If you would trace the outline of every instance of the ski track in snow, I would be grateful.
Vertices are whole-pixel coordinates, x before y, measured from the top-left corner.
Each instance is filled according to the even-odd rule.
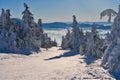
[[[64,53],[69,51],[67,50],[59,50],[59,47],[53,47],[47,51],[44,49],[41,50],[43,51],[38,54],[35,53],[29,56],[13,54],[4,54],[6,53],[0,54],[0,80],[115,80],[111,75],[100,66],[101,60],[102,59],[99,59],[94,61],[93,62],[91,58],[86,58],[85,56],[77,55],[70,55],[73,53],[69,53],[69,55],[65,55]],[[87,61],[88,63],[88,64],[86,63]],[[67,52],[66,54],[68,54]]]

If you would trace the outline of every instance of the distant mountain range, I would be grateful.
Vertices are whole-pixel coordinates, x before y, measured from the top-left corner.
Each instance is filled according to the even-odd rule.
[[[54,22],[52,23],[43,23],[43,28],[46,29],[56,29],[59,28],[57,29],[63,28],[61,29],[65,28],[69,28],[72,27],[72,22],[67,23],[69,22]],[[112,23],[104,22],[97,22],[95,23],[97,27],[97,29],[102,29],[107,30],[111,29],[111,27]],[[93,22],[78,22],[78,26],[84,28],[89,28],[93,26]],[[15,22],[20,23],[23,21],[21,19],[13,18],[12,20]]]
[[[47,29],[52,28],[67,28],[72,27],[72,21],[71,23],[69,22],[70,23],[60,22],[55,22],[51,23],[43,23],[43,28]],[[104,22],[96,22],[97,29],[103,29],[108,30],[106,29],[111,29],[111,27],[112,23]],[[79,27],[88,28],[92,27],[93,25],[93,23],[91,22],[79,22],[78,25]]]
[[[69,25],[67,23],[61,22],[54,22],[52,23],[43,23],[43,28],[67,28]]]

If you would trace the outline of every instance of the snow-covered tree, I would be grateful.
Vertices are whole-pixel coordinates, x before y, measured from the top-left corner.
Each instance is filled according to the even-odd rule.
[[[6,12],[6,19],[7,25],[10,25],[11,23],[11,19],[10,18],[11,14],[10,13],[10,9],[7,9]]]
[[[82,29],[83,28],[79,29],[77,19],[76,21],[76,17],[77,16],[73,15],[73,22],[72,27],[72,29],[71,33],[70,30],[68,30],[66,35],[62,37],[62,44],[61,45],[62,49],[70,49],[74,52],[80,53],[81,51],[80,50],[80,46],[83,47],[84,43],[84,34]]]
[[[42,19],[38,19],[38,28],[39,32],[44,33],[43,32],[42,23]],[[39,33],[39,34],[40,34],[41,33]]]
[[[27,9],[29,8],[25,2],[24,4],[25,10],[22,12],[23,16],[22,18],[25,24],[26,23],[29,27],[33,21],[34,17],[33,19],[33,14]]]
[[[103,11],[100,13],[100,19],[103,19],[101,18],[107,15],[109,17],[108,22],[111,22],[111,19],[114,15],[115,17],[117,13],[113,10],[111,9],[107,9]]]
[[[62,38],[62,44],[61,45],[62,49],[66,49],[64,50],[72,48],[71,47],[71,34],[69,29],[67,29],[67,32],[64,38],[64,35]]]
[[[3,28],[5,26],[6,16],[5,11],[2,7],[2,12],[0,17],[0,21],[2,25]]]
[[[112,38],[110,33],[108,31],[107,33],[103,43],[103,45],[102,49],[104,53],[105,51],[109,45],[110,45],[112,41],[111,38]]]
[[[114,20],[111,31],[111,42],[105,52],[103,58],[102,64],[100,64],[106,68],[108,68],[110,72],[120,73],[120,4],[119,6],[119,11],[115,19]]]
[[[52,42],[54,42],[54,46],[56,43],[56,41],[51,41],[51,38],[47,36],[46,32],[45,34],[42,28],[42,20],[40,19],[39,18],[38,23],[35,23],[34,20],[33,15],[29,10],[29,8],[25,2],[24,4],[25,10],[24,10],[22,14],[23,14],[22,20],[15,19],[11,19],[10,16],[11,16],[9,8],[8,10],[7,8],[6,13],[4,9],[2,9],[2,12],[0,18],[0,44],[3,46],[0,46],[0,52],[10,52],[21,53],[28,54],[32,52],[33,51],[40,51],[40,48],[43,46],[45,46],[45,48],[53,47]]]
[[[36,38],[35,26],[36,28],[35,23],[33,20],[33,18],[34,20],[33,15],[28,9],[29,8],[25,2],[24,4],[25,10],[24,10],[22,14],[23,14],[23,18],[22,16],[23,21],[22,26],[23,24],[23,32],[24,34],[23,39],[25,43],[24,46],[25,49],[34,49],[35,47],[34,48],[35,44],[33,43],[35,43],[37,36]]]
[[[97,57],[102,57],[103,52],[102,52],[101,48],[103,44],[102,43],[102,39],[100,39],[99,35],[97,33],[96,27],[94,22],[91,30],[91,32],[86,32],[86,34],[84,40],[85,42],[82,44],[85,46],[82,47],[81,54],[90,55]]]
[[[42,48],[46,48],[47,49],[51,47],[52,47],[51,44],[51,38],[49,37],[48,36],[46,33],[43,35],[43,40],[41,46]]]
[[[55,38],[54,41],[51,42],[52,46],[56,46],[57,48],[57,42]]]
[[[73,15],[73,22],[72,29],[73,27],[71,35],[72,36],[71,39],[71,50],[75,52],[80,52],[80,42],[81,44],[80,40],[80,36],[79,31],[78,22],[76,21],[76,17],[77,16]]]
[[[85,49],[86,45],[85,37],[82,26],[79,31],[80,37],[80,53],[81,55],[85,53]]]

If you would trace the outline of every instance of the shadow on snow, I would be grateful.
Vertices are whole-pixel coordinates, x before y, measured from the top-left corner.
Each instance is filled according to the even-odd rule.
[[[117,80],[120,80],[120,74],[109,72],[111,76]]]
[[[95,62],[98,58],[88,55],[87,55],[83,58],[81,58],[85,60],[84,61],[87,65],[91,65],[89,64],[94,63],[94,60]]]
[[[46,59],[43,60],[50,60],[59,59],[65,57],[71,57],[79,54],[79,53],[68,51],[70,52],[66,52],[58,56],[53,57]]]
[[[30,55],[33,53],[38,53],[42,50],[35,50],[26,49],[17,51],[11,50],[5,50],[7,51],[3,50],[5,51],[0,51],[0,54],[4,53],[5,54],[17,54],[29,56]]]

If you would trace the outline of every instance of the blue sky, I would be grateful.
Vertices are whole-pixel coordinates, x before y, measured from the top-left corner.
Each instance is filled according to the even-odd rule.
[[[22,16],[22,12],[24,9],[23,4],[24,2],[28,4],[30,8],[30,10],[34,15],[35,20],[36,22],[38,18],[42,18],[43,22],[57,22],[55,21],[67,22],[72,21],[72,16],[73,14],[76,15],[78,21],[80,22],[89,21],[93,22],[100,21],[106,21],[107,17],[106,17],[102,20],[99,19],[99,15],[101,11],[109,8],[114,9],[116,11],[118,11],[118,5],[120,4],[120,0],[0,0],[0,6],[1,10],[2,8],[6,9],[10,9],[11,11],[12,16],[11,17],[21,18]]]

